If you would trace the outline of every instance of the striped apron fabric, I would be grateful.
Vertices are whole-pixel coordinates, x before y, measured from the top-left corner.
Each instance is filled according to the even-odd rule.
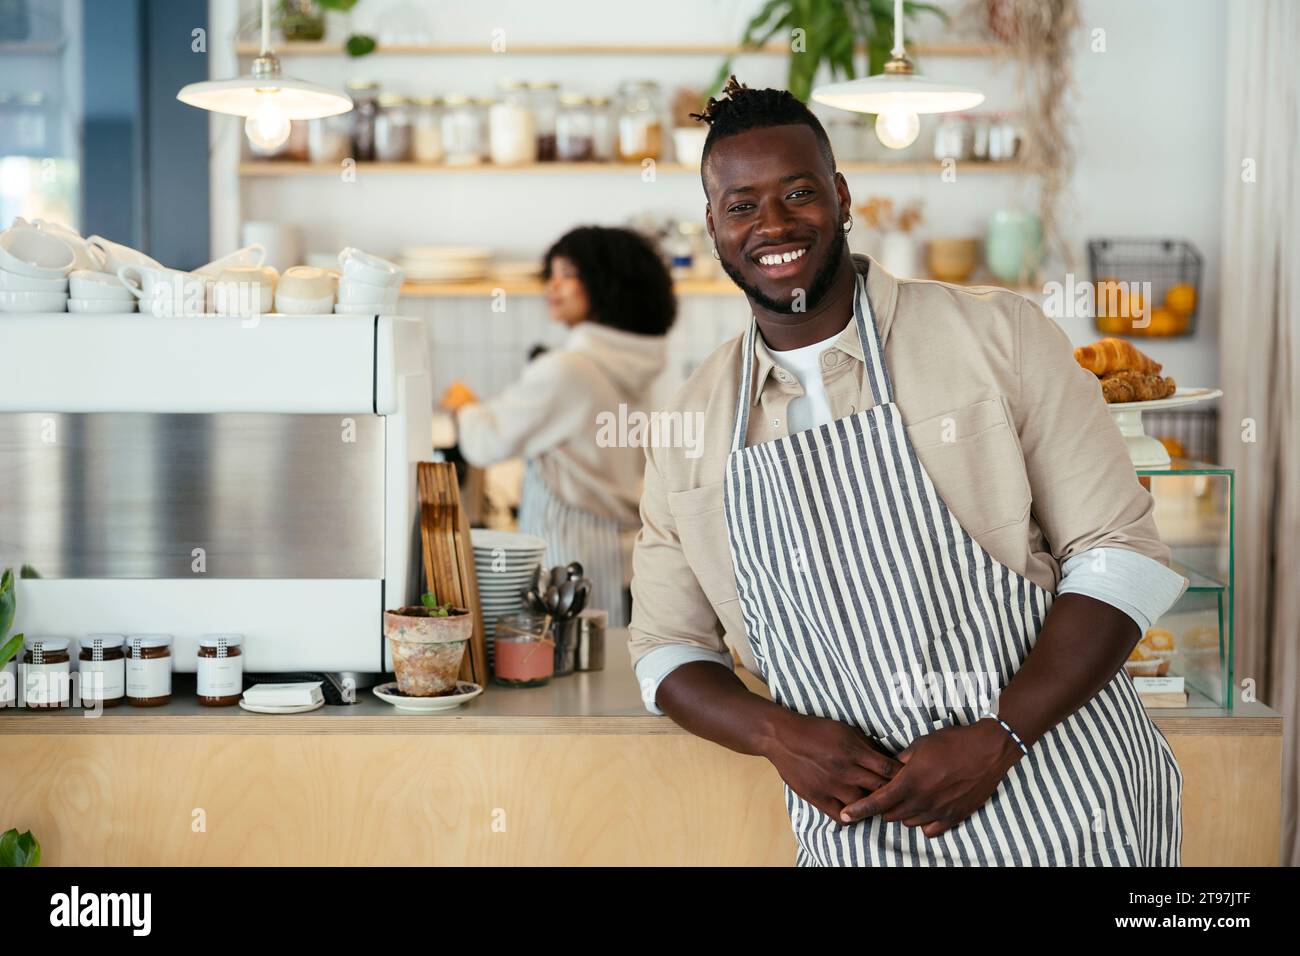
[[[905,433],[860,273],[854,314],[865,361],[862,412],[782,438],[745,448],[757,323],[749,327],[724,497],[732,558],[748,640],[774,701],[794,711],[853,724],[893,755],[936,728],[973,723],[1026,660],[1052,602],[1053,594],[996,561],[958,523],[938,494]],[[825,815],[786,786],[785,795],[797,844],[796,865],[1179,865],[1182,775],[1170,747],[1147,714],[1123,668],[1094,698],[1047,733],[1008,773],[988,802],[968,819],[932,840],[917,828],[872,817],[847,826]]]
[[[547,548],[544,560],[548,567],[579,561],[594,588],[587,607],[608,611],[608,627],[619,628],[628,626],[628,614],[624,594],[625,567],[620,525],[615,521],[591,513],[567,503],[553,493],[542,477],[535,459],[526,463],[519,510],[519,530],[546,540]]]

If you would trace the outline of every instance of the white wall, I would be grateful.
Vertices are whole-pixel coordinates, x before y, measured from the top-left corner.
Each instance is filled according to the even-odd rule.
[[[1182,384],[1216,384],[1217,266],[1222,171],[1224,0],[1081,0],[1083,27],[1076,35],[1075,90],[1077,164],[1067,221],[1077,253],[1076,276],[1087,278],[1084,240],[1095,235],[1189,238],[1206,257],[1199,328],[1193,338],[1161,341],[1150,348]],[[228,170],[214,177],[214,223],[250,218],[290,221],[301,227],[306,251],[333,250],[350,243],[386,255],[414,242],[487,245],[507,259],[536,257],[559,233],[580,222],[620,224],[639,212],[701,218],[704,198],[693,174],[664,175],[645,184],[633,169],[624,177],[601,173],[583,177],[546,174],[373,176],[345,186],[315,177],[234,180]],[[378,79],[384,87],[411,93],[491,93],[498,78],[554,79],[578,91],[611,93],[624,78],[650,77],[666,89],[707,83],[718,67],[719,56],[537,56],[508,53],[510,43],[734,43],[759,0],[662,0],[650,6],[587,0],[484,0],[473,4],[363,0],[351,17],[354,29],[378,31],[395,8],[423,11],[434,42],[488,43],[495,28],[505,29],[507,53],[446,58],[377,55],[356,62],[339,57],[286,57],[286,72],[338,86],[354,75]],[[486,301],[409,300],[403,309],[428,316],[439,386],[454,372],[488,393],[515,375],[531,342],[553,336],[537,301],[513,301],[507,315],[493,315]],[[924,200],[923,237],[981,235],[993,209],[1033,205],[1035,184],[1031,179],[995,174],[961,176],[946,185],[934,174],[849,174],[856,200],[875,194]],[[714,297],[685,301],[669,376],[676,376],[747,317],[740,298]],[[982,110],[1016,109],[1014,67],[997,59],[930,57],[921,62],[926,72],[980,85],[989,96]],[[784,85],[784,58],[760,55],[739,58],[735,72],[750,85]],[[1076,344],[1098,337],[1087,319],[1062,320]],[[226,135],[213,169],[228,166],[236,136]],[[214,254],[235,244],[232,227],[216,234]],[[1090,51],[1095,28],[1105,29],[1106,52]],[[223,15],[228,24],[235,0],[211,0]],[[917,35],[934,37],[940,32],[928,21]],[[231,38],[213,36],[214,49]]]

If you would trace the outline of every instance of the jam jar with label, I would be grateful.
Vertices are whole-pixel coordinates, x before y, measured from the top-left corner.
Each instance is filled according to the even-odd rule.
[[[200,638],[197,656],[197,699],[199,704],[206,706],[232,706],[239,702],[243,687],[242,634],[208,634]]]
[[[79,658],[80,690],[83,706],[92,707],[99,702],[105,707],[117,706],[122,703],[125,696],[125,679],[124,634],[92,634],[81,638]]]
[[[26,706],[30,708],[56,708],[70,706],[70,672],[69,639],[60,637],[34,635],[25,638],[22,660],[22,674],[23,692]]]
[[[172,668],[171,636],[166,634],[132,634],[126,642],[126,697],[128,705],[145,707],[164,705],[170,701]]]

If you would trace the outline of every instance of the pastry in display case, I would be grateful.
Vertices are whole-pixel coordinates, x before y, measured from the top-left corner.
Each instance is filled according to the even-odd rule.
[[[1176,706],[1233,709],[1233,694],[1234,470],[1176,457],[1169,468],[1139,468],[1138,475],[1155,500],[1155,520],[1163,541],[1170,547],[1172,567],[1190,581],[1179,600],[1144,634],[1125,665],[1147,707]]]

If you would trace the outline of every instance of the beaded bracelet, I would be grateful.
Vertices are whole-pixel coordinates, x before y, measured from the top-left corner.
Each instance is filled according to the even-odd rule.
[[[990,711],[986,711],[980,717],[989,717],[995,720],[1011,737],[1016,744],[1021,750],[1023,754],[1027,756],[1029,752],[1027,747],[1019,736],[1012,727],[994,713]]]

